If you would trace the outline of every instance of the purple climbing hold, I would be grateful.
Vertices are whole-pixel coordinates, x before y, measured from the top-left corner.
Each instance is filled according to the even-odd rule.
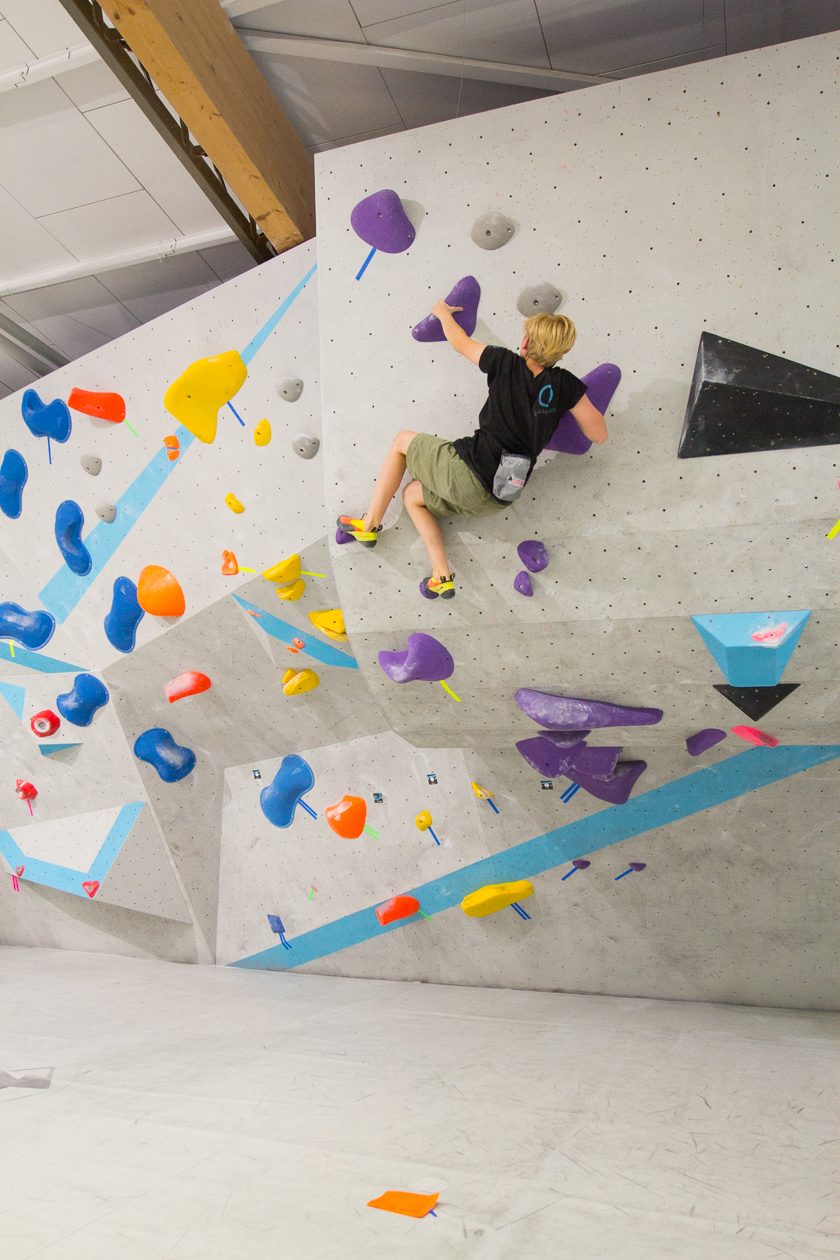
[[[399,195],[392,189],[381,189],[358,202],[351,213],[350,221],[353,229],[362,240],[379,251],[394,254],[406,251],[415,239],[415,230],[404,209]]]
[[[581,859],[576,859],[572,861],[572,865],[575,869],[580,870],[588,869],[591,864],[591,860]]]
[[[458,281],[445,299],[447,305],[460,307],[463,309],[454,315],[455,322],[471,337],[476,327],[478,307],[481,291],[478,282],[474,277],[468,275]],[[412,330],[412,337],[419,342],[440,342],[446,340],[441,324],[437,317],[430,314],[420,321]]]
[[[541,730],[539,736],[553,743],[557,747],[566,748],[584,742],[591,732],[589,730],[571,731],[563,731]]]
[[[533,586],[528,572],[522,570],[517,575],[514,581],[514,587],[517,592],[524,596],[530,597],[533,596]]]
[[[446,647],[432,636],[420,632],[409,635],[407,649],[400,651],[380,651],[378,655],[379,664],[387,676],[396,683],[406,683],[415,680],[433,682],[445,680],[454,673],[454,660]]]
[[[336,543],[340,545],[355,541],[352,535],[348,534],[340,528],[336,530],[335,537]]]
[[[516,742],[516,747],[525,761],[545,779],[555,778],[564,773],[569,773],[577,757],[585,751],[586,746],[583,739],[565,748],[558,747],[546,738],[538,736]]]
[[[613,805],[624,804],[628,799],[638,779],[647,767],[647,762],[639,761],[618,762],[612,775],[603,779],[581,774],[575,766],[568,776],[591,795]]]
[[[530,718],[543,726],[562,731],[578,730],[585,726],[592,728],[612,726],[632,726],[654,724],[661,720],[663,713],[662,709],[632,707],[593,700],[554,695],[527,688],[521,688],[514,694],[518,705]]]
[[[621,378],[621,371],[616,365],[609,363],[599,365],[580,379],[587,385],[587,398],[602,413],[606,412]],[[567,412],[560,419],[556,429],[545,449],[579,455],[588,451],[592,444],[591,440],[585,437],[571,412]]]
[[[574,759],[572,766],[576,781],[578,775],[598,779],[609,779],[615,771],[618,759],[623,750],[623,746],[597,746],[584,748]]]
[[[691,756],[698,756],[726,738],[727,732],[718,728],[704,728],[686,739],[686,749]]]
[[[537,573],[545,569],[549,561],[547,550],[544,544],[538,540],[527,540],[518,545],[517,552],[521,561],[530,572]]]

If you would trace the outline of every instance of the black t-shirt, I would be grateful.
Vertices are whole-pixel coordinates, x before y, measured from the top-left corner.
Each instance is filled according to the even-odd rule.
[[[458,439],[452,443],[458,455],[470,466],[486,489],[492,493],[495,473],[503,453],[527,456],[531,461],[530,475],[535,461],[552,436],[561,417],[586,394],[586,386],[569,371],[556,367],[546,368],[537,376],[533,375],[522,357],[503,347],[485,346],[478,365],[488,378],[488,397],[479,415],[479,427],[471,436]]]

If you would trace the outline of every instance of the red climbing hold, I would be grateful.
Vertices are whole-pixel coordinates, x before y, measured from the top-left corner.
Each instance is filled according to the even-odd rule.
[[[99,881],[94,880],[92,881],[86,881],[82,883],[82,887],[91,900],[95,897],[99,889],[100,885]]]
[[[89,391],[73,387],[68,398],[68,405],[73,409],[96,418],[118,423],[124,421],[126,414],[126,402],[120,394],[112,392]]]
[[[34,800],[38,796],[38,791],[32,783],[21,779],[17,779],[15,785],[16,794],[19,799],[26,801]]]
[[[733,726],[731,729],[733,733],[749,742],[760,746],[773,747],[777,747],[780,741],[775,737],[762,731],[755,727],[745,726]]]
[[[399,895],[376,907],[375,911],[377,919],[382,926],[401,919],[410,917],[419,912],[420,905],[417,899],[409,895]]]
[[[367,806],[364,798],[347,794],[336,803],[326,808],[325,813],[326,821],[333,831],[341,837],[354,839],[360,837],[365,827]]]
[[[30,721],[30,726],[33,733],[39,738],[43,738],[51,736],[57,731],[60,725],[60,718],[52,710],[46,709],[34,714]]]
[[[211,679],[203,673],[196,671],[186,671],[165,684],[164,689],[167,699],[171,703],[183,698],[201,693],[209,689],[212,685]]]

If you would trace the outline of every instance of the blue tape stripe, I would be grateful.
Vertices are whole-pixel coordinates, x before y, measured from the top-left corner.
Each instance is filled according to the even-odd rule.
[[[315,263],[272,315],[241,353],[241,357],[246,364],[250,362],[316,271],[318,263]]]
[[[6,700],[21,722],[23,720],[25,701],[26,703],[26,688],[11,684],[0,683],[0,695]]]
[[[106,836],[88,871],[84,872],[28,856],[20,848],[9,831],[0,831],[0,852],[12,868],[23,865],[25,869],[23,879],[70,893],[86,900],[88,896],[81,884],[90,880],[104,881],[144,806],[144,802],[133,802],[122,807]]]
[[[103,570],[171,474],[179,465],[194,439],[192,433],[179,425],[174,432],[180,443],[181,455],[177,461],[170,461],[166,449],[161,445],[150,461],[120,497],[116,504],[117,513],[115,521],[111,524],[100,522],[84,540],[93,562],[90,572],[82,577],[74,575],[64,563],[39,594],[40,601],[55,617],[58,623],[64,622]]]
[[[453,871],[422,886],[404,891],[418,899],[426,916],[457,906],[464,896],[485,884],[529,878],[568,862],[723,803],[800,772],[840,757],[840,745],[822,746],[784,746],[752,749],[641,795],[620,806],[614,806]],[[291,953],[275,946],[231,964],[243,968],[287,970],[396,930],[415,919],[401,921],[382,927],[376,918],[373,905],[293,938]]]
[[[243,609],[259,614],[255,621],[269,635],[287,644],[291,644],[294,638],[300,638],[307,632],[269,613],[239,596],[231,596]],[[311,637],[306,637],[304,648],[300,650],[300,654],[306,654],[323,664],[354,669],[358,669],[358,663],[351,654],[340,650]]]
[[[46,673],[84,672],[87,667],[82,667],[35,652],[30,651],[17,644],[13,644],[14,655],[12,655],[12,648],[7,641],[1,641],[0,646],[0,660],[8,661],[15,665]]]

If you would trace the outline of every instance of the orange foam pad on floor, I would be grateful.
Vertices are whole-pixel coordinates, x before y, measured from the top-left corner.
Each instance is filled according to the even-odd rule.
[[[420,1194],[408,1192],[390,1190],[385,1192],[377,1198],[368,1202],[368,1206],[420,1219],[434,1208],[438,1201],[440,1194]]]

